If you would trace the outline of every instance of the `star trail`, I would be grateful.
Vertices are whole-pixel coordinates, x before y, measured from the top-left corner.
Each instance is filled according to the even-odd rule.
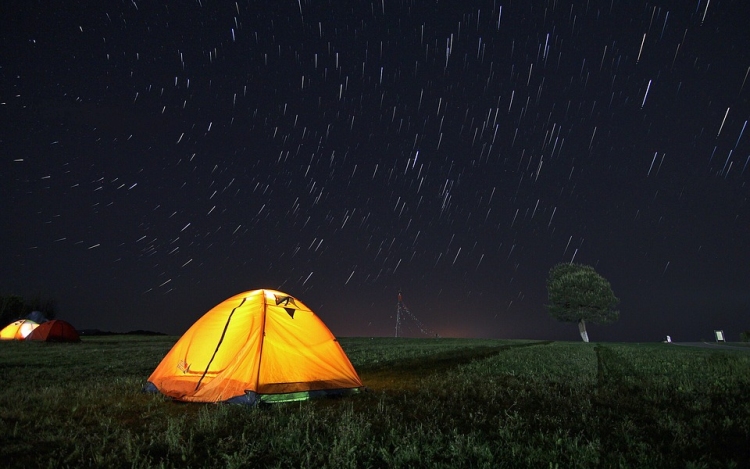
[[[145,328],[179,335],[208,309],[236,293],[261,287],[281,290],[307,303],[338,336],[394,335],[398,290],[421,326],[442,336],[577,339],[576,326],[557,323],[545,311],[547,272],[560,261],[590,264],[609,281],[621,301],[619,322],[589,329],[592,340],[652,341],[712,339],[713,329],[723,329],[731,341],[750,328],[750,139],[748,6],[742,1],[649,2],[521,1],[214,1],[156,2],[104,0],[97,3],[9,2],[2,7],[0,70],[0,199],[3,203],[0,291],[57,298],[59,316],[78,327],[123,331]]]

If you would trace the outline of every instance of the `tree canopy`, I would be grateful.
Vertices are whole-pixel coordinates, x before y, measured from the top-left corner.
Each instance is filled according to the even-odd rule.
[[[547,282],[548,296],[548,302],[547,307],[550,315],[559,321],[568,322],[578,322],[587,321],[599,324],[611,323],[619,319],[619,312],[616,308],[619,303],[619,299],[614,294],[609,282],[595,271],[593,267],[586,265],[565,263],[554,266],[550,271]]]
[[[35,310],[41,312],[46,319],[55,319],[57,306],[55,300],[49,299],[44,299],[38,296],[30,299],[25,299],[20,296],[12,294],[0,294],[0,328],[10,322],[28,315]]]

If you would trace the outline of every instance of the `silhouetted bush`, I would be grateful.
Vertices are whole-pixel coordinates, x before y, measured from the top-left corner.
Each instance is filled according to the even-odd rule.
[[[36,296],[30,299],[25,299],[19,295],[11,294],[4,294],[0,296],[0,327],[13,321],[27,316],[34,311],[38,311],[42,313],[46,319],[55,319],[57,310],[57,302],[53,299],[45,299],[40,296]]]

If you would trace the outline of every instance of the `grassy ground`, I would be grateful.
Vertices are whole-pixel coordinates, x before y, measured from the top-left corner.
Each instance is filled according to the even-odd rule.
[[[558,342],[444,339],[345,338],[340,341],[370,391],[349,397],[250,408],[227,405],[179,404],[139,390],[176,337],[86,337],[81,344],[0,343],[0,460],[4,467],[409,467],[693,467],[748,467],[750,460],[750,352],[701,349],[662,344],[593,344]]]

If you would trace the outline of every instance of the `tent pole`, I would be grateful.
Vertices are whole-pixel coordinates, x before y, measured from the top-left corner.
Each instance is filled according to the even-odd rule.
[[[260,376],[264,345],[265,337],[266,316],[267,312],[267,305],[265,293],[265,290],[262,291],[263,303],[262,322],[261,326],[260,349],[258,355],[258,372],[256,377],[255,390],[257,393],[259,390]]]
[[[228,317],[223,330],[221,336],[212,356],[207,365],[205,370],[200,378],[197,383],[195,389],[197,391],[202,381],[210,368],[211,364],[217,353],[222,343],[228,328],[230,322],[233,315],[237,308],[242,306],[246,300],[246,298],[243,298],[241,303],[233,309]]]

